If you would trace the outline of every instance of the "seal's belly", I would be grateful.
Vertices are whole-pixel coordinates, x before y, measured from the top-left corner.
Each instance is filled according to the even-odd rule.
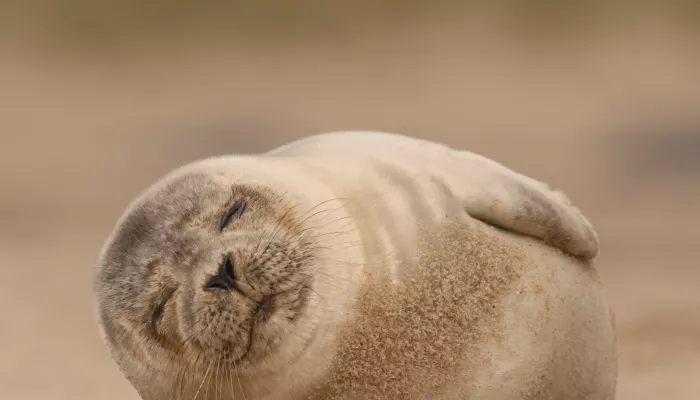
[[[610,313],[595,271],[533,240],[498,230],[473,220],[460,223],[447,223],[436,229],[419,231],[416,262],[397,280],[392,282],[373,280],[368,283],[358,303],[356,318],[341,336],[337,354],[324,399],[502,399],[613,399],[615,375],[615,341]]]

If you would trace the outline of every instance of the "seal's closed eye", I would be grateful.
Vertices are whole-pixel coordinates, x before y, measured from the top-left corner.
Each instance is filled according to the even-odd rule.
[[[221,219],[219,227],[220,231],[223,231],[230,223],[233,219],[237,219],[241,217],[247,208],[247,204],[243,202],[235,202],[229,209],[225,215]]]
[[[152,315],[151,320],[151,326],[153,330],[157,335],[158,332],[158,326],[163,316],[164,308],[167,303],[173,296],[176,288],[172,287],[164,291],[159,303],[155,308]]]

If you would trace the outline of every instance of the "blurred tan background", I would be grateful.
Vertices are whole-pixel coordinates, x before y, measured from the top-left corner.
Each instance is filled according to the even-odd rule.
[[[262,151],[304,135],[330,130],[365,129],[396,131],[479,152],[567,192],[597,226],[603,245],[598,264],[617,314],[620,352],[619,400],[700,400],[700,262],[696,256],[700,242],[700,8],[695,1],[556,1],[266,0],[244,1],[28,0],[0,3],[0,313],[0,399],[134,399],[138,398],[116,369],[99,339],[91,308],[91,282],[100,246],[127,203],[144,187],[177,165],[205,156],[228,153]]]

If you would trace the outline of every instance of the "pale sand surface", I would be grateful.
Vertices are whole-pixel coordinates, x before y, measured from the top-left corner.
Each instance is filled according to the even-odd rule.
[[[595,223],[603,243],[599,266],[617,314],[620,339],[620,400],[691,400],[700,398],[700,267],[696,254],[700,238],[700,59],[675,41],[639,36],[557,56],[510,50],[494,42],[489,45],[439,40],[445,32],[399,40],[391,37],[362,44],[320,47],[308,46],[251,51],[238,47],[200,46],[199,50],[72,59],[68,56],[7,56],[0,60],[0,302],[3,323],[0,332],[0,399],[137,400],[128,383],[122,378],[100,342],[92,315],[91,280],[100,245],[130,198],[163,173],[188,160],[215,154],[263,150],[305,134],[338,129],[375,129],[399,131],[474,150],[548,182],[568,193]],[[660,144],[646,144],[636,127],[650,127],[645,119],[686,109],[696,120],[695,139],[684,144],[680,156]],[[658,128],[662,144],[673,140],[674,129]],[[628,133],[622,129],[630,121],[637,124]]]

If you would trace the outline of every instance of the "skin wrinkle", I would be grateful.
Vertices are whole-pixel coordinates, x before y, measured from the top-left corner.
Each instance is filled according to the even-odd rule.
[[[392,193],[396,188],[400,193],[397,197],[408,203],[408,208],[410,217],[417,221],[425,223],[431,219],[427,218],[429,206],[423,200],[421,193],[416,184],[394,167],[385,163],[379,162],[375,162],[374,167],[380,174],[386,176],[386,181],[392,184]],[[398,218],[383,218],[382,221],[387,221],[386,225],[388,226],[392,243],[394,249],[400,249],[397,263],[402,270],[407,266],[415,262],[413,254],[409,251],[404,251],[411,248],[411,243],[415,240],[412,236],[413,232],[401,231],[400,227],[395,223]],[[387,204],[387,209],[390,209]]]
[[[390,212],[383,198],[385,196],[384,192],[374,191],[375,187],[371,187],[366,191],[373,194],[360,197],[346,197],[346,193],[330,185],[330,190],[339,200],[348,214],[359,227],[358,231],[360,238],[359,245],[363,255],[362,259],[368,264],[377,264],[376,255],[384,254],[380,245],[381,240],[377,233],[377,229],[373,229],[373,224],[382,220],[381,216]],[[319,179],[319,180],[332,182],[332,176],[325,168],[309,167],[303,167],[304,172]],[[373,207],[369,211],[369,216],[364,202],[372,202]]]

